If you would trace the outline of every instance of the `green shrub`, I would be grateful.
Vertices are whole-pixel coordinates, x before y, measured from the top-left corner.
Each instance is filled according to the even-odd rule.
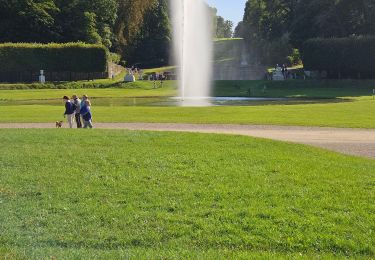
[[[306,70],[327,71],[330,77],[344,77],[355,78],[359,77],[370,78],[375,78],[375,72],[373,64],[375,59],[375,37],[353,37],[349,38],[342,38],[320,39],[322,38],[311,39],[305,42],[301,50],[304,66]]]
[[[105,72],[107,69],[107,52],[106,48],[100,45],[93,45],[81,43],[75,43],[57,44],[53,43],[49,44],[10,43],[9,43],[4,44],[0,44],[0,72],[19,72],[44,70],[52,72]]]
[[[293,49],[293,53],[289,56],[287,57],[288,61],[288,64],[291,65],[300,65],[302,63],[301,58],[300,51],[297,49]]]
[[[116,53],[111,53],[113,52],[109,53],[109,58],[111,62],[116,64],[120,64],[121,60],[121,55],[120,55]]]

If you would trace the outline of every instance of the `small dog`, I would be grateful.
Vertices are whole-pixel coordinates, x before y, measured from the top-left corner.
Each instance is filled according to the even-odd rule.
[[[62,128],[63,122],[64,121],[56,121],[56,128]]]

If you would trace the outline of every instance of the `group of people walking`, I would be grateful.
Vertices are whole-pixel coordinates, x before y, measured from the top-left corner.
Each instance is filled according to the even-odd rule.
[[[68,124],[70,128],[73,128],[74,121],[76,122],[77,128],[93,128],[92,119],[91,107],[91,103],[87,95],[83,95],[81,100],[79,99],[77,95],[73,95],[71,100],[68,96],[64,96],[63,99],[65,103],[65,111],[64,115],[67,119]]]

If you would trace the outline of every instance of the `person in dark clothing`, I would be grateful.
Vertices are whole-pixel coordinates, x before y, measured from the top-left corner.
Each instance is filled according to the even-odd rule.
[[[288,80],[288,74],[289,74],[287,65],[285,64],[283,64],[282,72],[284,76],[285,81],[287,78]]]
[[[93,128],[92,119],[91,107],[91,103],[86,95],[85,94],[82,98],[81,106],[80,111],[80,115],[81,113],[83,121],[84,125],[83,128]]]
[[[164,81],[165,77],[163,73],[161,74],[160,75],[160,86],[162,89]]]
[[[69,97],[68,96],[64,96],[63,99],[65,103],[65,110],[64,117],[66,117],[70,128],[73,128],[73,124],[75,111],[75,107],[74,106],[71,102]]]
[[[75,119],[77,126],[77,128],[82,128],[81,116],[80,112],[81,104],[81,100],[75,95],[72,96],[73,99],[73,103],[76,109],[75,112]]]

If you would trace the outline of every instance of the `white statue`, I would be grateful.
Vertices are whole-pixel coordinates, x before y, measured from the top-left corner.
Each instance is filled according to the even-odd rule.
[[[44,70],[40,70],[39,82],[43,84],[46,82],[45,75],[44,74]]]
[[[124,79],[124,82],[135,82],[136,80],[132,69],[128,69],[127,72],[128,72]]]
[[[283,75],[282,68],[278,65],[277,65],[275,70],[272,75],[272,79],[276,81],[280,81],[285,80],[284,73]]]

